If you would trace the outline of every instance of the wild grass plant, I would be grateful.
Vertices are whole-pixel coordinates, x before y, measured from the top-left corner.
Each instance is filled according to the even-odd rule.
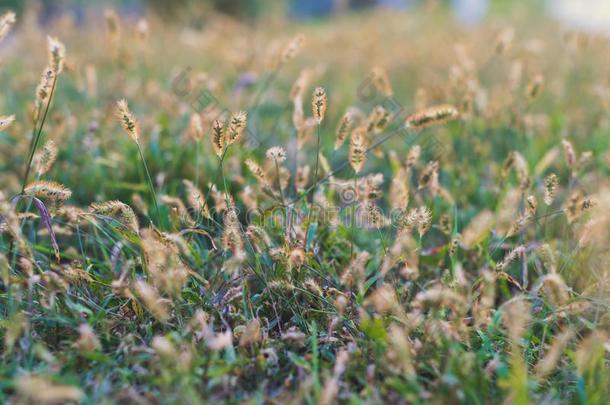
[[[610,38],[567,30],[539,15],[526,13],[494,18],[470,30],[457,25],[442,10],[424,9],[406,14],[379,11],[299,24],[270,17],[257,28],[208,11],[197,24],[170,22],[155,14],[138,20],[92,9],[87,26],[78,26],[67,15],[41,30],[33,9],[0,17],[0,84],[0,190],[0,401],[10,403],[518,403],[605,403],[610,393],[609,351],[610,167],[610,87],[607,69]]]

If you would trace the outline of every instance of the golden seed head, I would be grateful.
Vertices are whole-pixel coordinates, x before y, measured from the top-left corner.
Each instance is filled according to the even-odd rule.
[[[532,214],[530,215],[535,215],[537,207],[537,200],[535,196],[533,195],[529,195],[527,198],[527,207],[528,213]]]
[[[147,310],[160,322],[165,323],[169,318],[169,311],[165,300],[163,300],[155,288],[142,280],[136,280],[134,287],[137,294],[144,304]]]
[[[570,168],[574,166],[576,162],[576,154],[574,150],[573,146],[570,142],[566,140],[562,140],[562,144],[564,151],[566,163]]]
[[[225,143],[225,132],[223,123],[218,119],[213,122],[211,135],[213,148],[217,156],[221,157],[224,151]]]
[[[41,105],[47,102],[51,94],[52,89],[56,78],[56,70],[49,66],[47,66],[43,71],[39,84],[36,91],[37,104]]]
[[[139,225],[136,214],[130,206],[118,200],[113,200],[105,202],[91,204],[90,209],[91,213],[104,216],[116,218],[121,224],[130,229],[135,233],[139,233]]]
[[[266,155],[267,159],[280,163],[286,160],[286,152],[284,148],[277,146],[269,148],[266,152]]]
[[[349,135],[349,134],[352,129],[354,121],[352,115],[349,111],[344,114],[339,123],[336,130],[336,136],[334,148],[336,150],[340,148],[343,144]]]
[[[321,87],[317,87],[313,92],[312,103],[312,110],[314,118],[317,120],[318,124],[321,123],[324,118],[327,107],[327,98],[325,89]]]
[[[380,105],[377,105],[371,112],[367,118],[366,124],[367,132],[371,133],[372,132],[377,133],[381,132],[386,128],[390,121],[390,112],[388,111]]]
[[[55,37],[47,36],[49,59],[49,64],[54,70],[58,75],[63,69],[64,62],[65,56],[65,45],[56,38]]]
[[[224,222],[224,231],[222,241],[223,250],[232,251],[235,256],[241,256],[244,252],[244,243],[242,238],[239,220],[234,204],[230,201],[225,214],[223,224]]]
[[[438,161],[430,161],[426,166],[422,172],[419,178],[418,184],[418,188],[421,189],[429,185],[436,176],[438,176],[439,165]]]
[[[234,143],[238,142],[243,138],[243,134],[245,130],[247,123],[247,113],[244,111],[240,111],[236,113],[232,113],[227,130],[226,142],[228,146]]]
[[[544,202],[547,206],[551,205],[554,199],[559,181],[557,175],[552,173],[545,178],[544,183]]]
[[[366,161],[367,145],[368,142],[366,132],[366,128],[360,127],[353,130],[351,136],[350,140],[349,157],[350,164],[355,172],[358,173],[361,171]]]
[[[418,145],[414,145],[409,151],[407,155],[406,164],[407,169],[414,167],[417,162],[418,161],[421,154],[421,147]]]
[[[202,213],[206,218],[211,218],[209,210],[203,194],[195,184],[189,180],[184,179],[183,183],[186,189],[187,195],[187,200],[190,206],[195,210]]]
[[[429,229],[431,225],[432,214],[428,208],[424,206],[414,209],[412,214],[408,215],[413,218],[411,220],[417,228],[420,237],[424,235]]]
[[[24,192],[28,195],[50,200],[56,202],[61,203],[70,198],[72,193],[68,188],[56,182],[48,181],[36,181],[26,185]]]
[[[42,150],[39,153],[36,160],[36,169],[38,176],[41,176],[48,172],[57,158],[58,151],[57,147],[53,141],[49,140],[44,146]]]
[[[369,223],[370,226],[377,228],[381,228],[384,224],[384,218],[380,208],[372,201],[366,201],[364,206]]]
[[[441,124],[459,118],[459,112],[454,106],[447,104],[431,107],[411,115],[406,120],[406,124],[407,128],[412,128],[417,129],[426,127],[437,124]]]
[[[248,168],[256,178],[262,185],[267,185],[267,180],[264,171],[254,160],[250,159],[246,159],[245,163]]]
[[[559,274],[555,273],[551,273],[546,275],[542,277],[541,282],[541,288],[543,292],[553,305],[560,306],[566,304],[569,299],[568,287],[567,286]]]
[[[130,111],[126,100],[122,99],[117,102],[117,115],[125,131],[132,140],[137,143],[139,142],[140,129],[139,128],[139,123]]]

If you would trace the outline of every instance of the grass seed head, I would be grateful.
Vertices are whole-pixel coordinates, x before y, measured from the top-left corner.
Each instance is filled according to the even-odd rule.
[[[148,311],[161,323],[166,323],[169,319],[169,311],[166,300],[162,299],[156,289],[144,281],[142,280],[137,280],[134,285],[134,289]]]
[[[232,114],[230,118],[229,123],[226,134],[226,142],[227,146],[236,143],[240,142],[243,137],[247,123],[247,113],[244,111],[240,111]]]
[[[209,210],[203,194],[195,184],[189,180],[184,179],[183,183],[186,189],[187,195],[187,200],[189,204],[196,212],[200,212],[203,216],[207,218],[211,218]]]
[[[561,306],[566,304],[569,299],[568,288],[567,286],[559,274],[555,273],[551,273],[542,277],[540,284],[542,291],[552,304],[556,306]]]
[[[52,66],[47,66],[43,71],[40,80],[39,84],[36,90],[37,109],[38,108],[48,102],[57,76],[56,70]],[[37,112],[40,113],[40,111]]]
[[[366,133],[366,128],[360,127],[353,130],[351,136],[350,140],[349,157],[349,161],[352,168],[356,173],[360,173],[365,164],[366,160],[367,147],[368,141]]]
[[[90,211],[94,214],[116,218],[121,224],[130,229],[135,233],[139,233],[139,226],[136,214],[130,206],[118,200],[104,202],[91,204]]]
[[[457,119],[459,115],[458,110],[453,106],[448,104],[444,104],[428,108],[411,115],[406,120],[406,124],[407,128],[418,129],[425,128],[433,125],[440,124]]]
[[[72,193],[68,188],[56,182],[48,181],[36,181],[26,185],[24,192],[28,195],[30,195],[51,201],[57,203],[62,203],[71,197]]]
[[[544,197],[543,201],[547,206],[551,205],[555,197],[558,184],[559,184],[559,180],[556,174],[550,173],[544,180]]]
[[[565,158],[566,163],[568,167],[572,168],[575,165],[576,161],[576,154],[573,147],[572,143],[566,140],[562,140],[562,144],[564,152]]]
[[[284,162],[286,159],[286,152],[284,148],[277,146],[276,146],[269,148],[266,152],[266,157],[271,161],[275,161],[279,163]]]
[[[223,123],[218,119],[213,122],[211,134],[212,144],[214,151],[218,157],[221,157],[224,151],[225,143],[225,129]]]
[[[58,154],[58,150],[56,144],[51,140],[49,140],[38,154],[36,161],[36,172],[39,177],[45,174],[50,170],[56,159]]]
[[[321,87],[317,87],[313,92],[312,101],[312,113],[318,124],[320,124],[324,119],[327,107],[327,97],[325,89]]]
[[[55,72],[57,74],[61,73],[64,67],[65,53],[66,52],[65,45],[56,38],[55,37],[47,36],[48,49],[48,53],[49,65]]]
[[[0,17],[0,42],[2,42],[9,32],[16,21],[16,14],[12,11],[8,11]]]
[[[261,186],[267,186],[268,182],[264,171],[261,166],[256,163],[253,159],[246,159],[245,163],[248,168],[257,180]]]
[[[349,135],[354,123],[353,117],[350,112],[346,112],[341,119],[337,127],[336,132],[336,136],[335,140],[334,149],[337,150],[341,147]]]
[[[117,102],[117,116],[119,119],[123,128],[127,134],[134,142],[139,143],[140,131],[139,124],[137,120],[134,115],[130,111],[126,99],[122,99]]]

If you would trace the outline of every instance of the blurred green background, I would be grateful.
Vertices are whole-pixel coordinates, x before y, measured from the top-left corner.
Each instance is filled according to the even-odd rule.
[[[170,17],[175,17],[194,8],[212,8],[225,13],[244,20],[255,19],[260,16],[271,13],[280,13],[295,18],[304,18],[325,16],[348,10],[361,10],[374,7],[385,7],[405,9],[423,5],[440,6],[448,6],[452,8],[457,18],[466,23],[476,23],[490,14],[505,12],[517,6],[540,7],[546,4],[546,0],[24,0],[0,0],[0,9],[11,9],[19,11],[29,4],[39,3],[44,10],[43,14],[47,19],[65,9],[70,9],[77,14],[87,7],[105,7],[111,5],[121,9],[125,13],[135,12],[145,10],[152,10]]]

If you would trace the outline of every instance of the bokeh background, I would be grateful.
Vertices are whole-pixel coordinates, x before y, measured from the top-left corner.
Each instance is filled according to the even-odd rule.
[[[86,13],[93,8],[113,6],[119,9],[124,15],[137,14],[147,11],[158,13],[170,20],[186,16],[196,16],[198,12],[212,9],[228,14],[241,20],[254,22],[262,16],[277,15],[295,19],[330,18],[342,13],[357,11],[361,12],[378,8],[406,10],[421,6],[450,8],[457,20],[466,25],[476,25],[489,16],[506,14],[513,10],[526,7],[548,14],[572,27],[588,31],[610,33],[610,3],[606,0],[306,0],[152,0],[43,0],[37,1],[25,0],[1,0],[0,9],[11,9],[21,11],[33,3],[39,4],[42,11],[40,15],[43,22],[69,12],[82,22]]]

